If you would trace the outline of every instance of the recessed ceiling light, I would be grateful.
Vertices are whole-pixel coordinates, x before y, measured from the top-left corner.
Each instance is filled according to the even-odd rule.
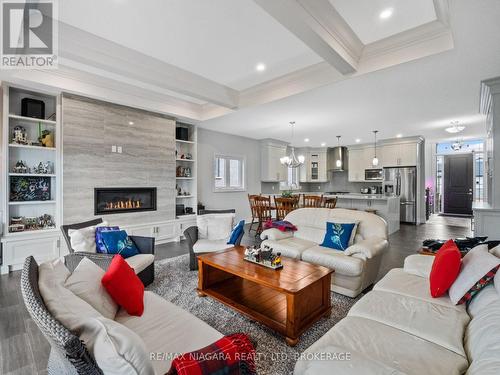
[[[401,134],[397,134],[396,136],[397,138],[401,138],[404,136]]]
[[[322,147],[325,147],[326,145],[325,141],[324,143],[323,141],[321,144]]]
[[[360,143],[361,141],[362,140],[358,138],[356,139],[355,140],[356,143]]]
[[[379,17],[380,19],[384,20],[390,18],[393,14],[393,8],[387,8],[380,12]]]
[[[130,125],[134,125],[134,122],[133,121],[129,121],[128,124]]]
[[[461,125],[460,126],[458,121],[454,121],[450,124],[453,125],[449,127],[444,130],[448,132],[453,134],[461,132],[465,129],[465,126]]]
[[[308,142],[311,140],[309,138],[305,138],[304,141],[304,142]]]
[[[263,63],[258,63],[255,68],[257,72],[262,72],[266,70],[266,65]]]

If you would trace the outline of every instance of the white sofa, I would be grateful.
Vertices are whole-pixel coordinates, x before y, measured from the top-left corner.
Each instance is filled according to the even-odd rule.
[[[302,208],[290,212],[284,219],[295,225],[298,230],[294,232],[282,232],[276,229],[269,229],[261,232],[262,246],[267,245],[286,256],[331,268],[335,270],[332,280],[332,291],[354,298],[366,288],[375,282],[378,273],[383,252],[388,246],[387,224],[384,219],[374,214],[356,210],[319,208]],[[344,251],[340,251],[320,246],[325,236],[327,222],[359,222],[353,244]]]
[[[406,259],[404,269],[393,269],[375,285],[374,289],[353,306],[347,316],[304,352],[300,360],[296,363],[294,375],[339,374],[343,375],[378,374],[452,375],[456,374],[481,375],[500,374],[500,272],[495,279],[495,285],[488,286],[477,295],[467,309],[464,305],[454,305],[448,295],[436,299],[430,296],[428,277],[434,256],[412,255]],[[346,360],[316,360],[311,356],[335,358],[334,354]],[[347,357],[341,357],[343,352]]]

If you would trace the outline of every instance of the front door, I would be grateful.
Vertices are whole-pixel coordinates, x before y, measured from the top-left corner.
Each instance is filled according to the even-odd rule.
[[[473,156],[470,152],[469,154],[445,155],[444,160],[444,208],[443,212],[446,214],[467,215],[472,215],[473,187]]]

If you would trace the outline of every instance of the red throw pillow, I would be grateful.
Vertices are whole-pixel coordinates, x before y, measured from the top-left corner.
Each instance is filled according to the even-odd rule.
[[[436,254],[435,257],[430,274],[430,288],[431,296],[435,298],[439,297],[445,294],[451,286],[458,276],[461,265],[461,253],[453,240],[448,240],[439,250]]]
[[[144,285],[135,273],[134,271],[127,263],[121,255],[115,255],[112,260],[110,265],[104,276],[102,278],[101,283],[115,302],[127,311],[128,315],[140,316],[143,314],[144,308]]]

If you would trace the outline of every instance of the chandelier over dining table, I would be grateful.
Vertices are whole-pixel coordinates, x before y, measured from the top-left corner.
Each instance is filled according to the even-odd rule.
[[[296,168],[303,164],[306,158],[302,155],[296,156],[295,153],[293,145],[294,135],[294,129],[295,121],[291,121],[290,123],[292,130],[292,134],[290,150],[290,155],[282,157],[280,159],[281,164],[285,165],[289,168]]]

